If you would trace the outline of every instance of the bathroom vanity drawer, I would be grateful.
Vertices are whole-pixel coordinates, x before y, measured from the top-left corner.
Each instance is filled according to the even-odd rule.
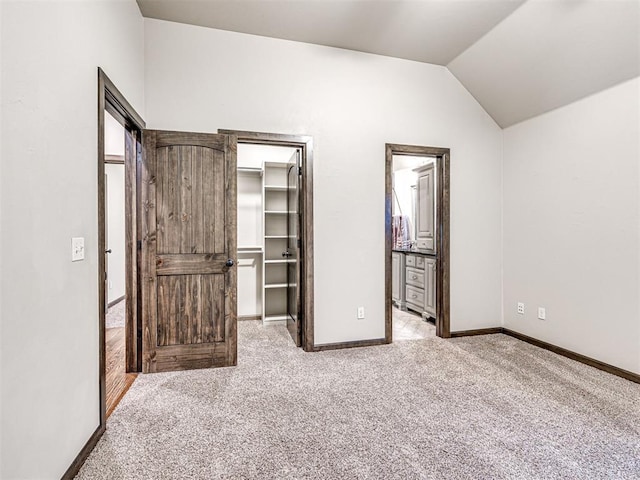
[[[407,254],[406,257],[406,266],[420,269],[424,269],[425,261],[424,257],[422,256]]]
[[[411,285],[423,289],[425,284],[424,271],[416,268],[408,267],[407,266],[405,280],[407,285]]]
[[[421,312],[424,310],[424,290],[420,288],[416,288],[408,285],[406,287],[406,300],[408,305]]]
[[[431,250],[432,248],[432,241],[430,242],[426,240],[417,239],[416,246],[418,250]]]

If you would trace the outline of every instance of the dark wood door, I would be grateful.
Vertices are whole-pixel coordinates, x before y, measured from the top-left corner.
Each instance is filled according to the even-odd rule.
[[[143,134],[142,203],[142,262],[143,372],[156,372],[235,365],[237,360],[236,275],[236,137],[224,135],[145,130]]]
[[[287,272],[287,329],[297,346],[301,346],[302,342],[301,334],[302,330],[302,324],[300,298],[300,244],[300,198],[299,194],[300,188],[300,153],[297,149],[289,161],[287,177],[287,250],[288,255]]]

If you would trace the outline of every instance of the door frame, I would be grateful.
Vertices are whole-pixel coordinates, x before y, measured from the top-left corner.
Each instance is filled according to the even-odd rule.
[[[99,66],[97,70],[98,90],[97,113],[97,219],[98,275],[97,279],[98,293],[98,346],[99,368],[98,374],[99,398],[99,422],[98,426],[63,475],[62,480],[70,480],[74,478],[95,446],[106,430],[106,394],[105,295],[105,184],[104,178],[105,172],[105,110],[107,110],[127,128],[140,133],[146,124]],[[126,205],[125,216],[126,242],[132,241],[134,248],[137,248],[137,203],[125,201]],[[136,134],[134,139],[135,153],[135,163],[130,177],[125,174],[125,182],[130,184],[132,198],[136,198],[138,178],[137,167],[141,154],[141,135]],[[129,282],[134,282],[133,289],[138,297],[137,252],[129,248],[125,256],[134,255],[129,260],[133,265],[132,271],[128,273],[126,281],[129,289]],[[139,358],[139,343],[137,338],[131,336],[133,352],[126,348],[127,361],[127,371],[136,371],[128,369],[136,364],[134,358]],[[140,317],[136,306],[134,318],[126,320],[126,335],[132,327],[135,335],[139,338],[135,326]],[[131,356],[134,351],[136,357]]]
[[[105,111],[107,111],[122,124],[124,129],[133,134],[133,154],[125,155],[125,242],[126,248],[125,257],[127,314],[125,321],[125,364],[127,372],[140,372],[140,357],[141,337],[138,332],[140,327],[139,302],[139,287],[138,274],[139,270],[138,237],[138,201],[139,171],[138,167],[142,153],[142,131],[145,127],[145,122],[99,66],[98,68],[98,225],[99,335],[99,364],[100,427],[106,427],[106,367],[105,320],[106,316],[104,282],[106,263],[104,252],[106,248],[105,216],[106,212],[105,197],[105,163],[109,162],[105,157]]]
[[[451,338],[450,325],[450,148],[394,144],[386,143],[385,148],[385,339],[386,343],[392,343],[392,195],[393,155],[420,156],[436,157],[437,189],[436,223],[437,227],[436,240],[436,262],[437,266],[436,283],[436,336],[444,338]]]
[[[302,270],[301,274],[303,294],[301,299],[303,306],[302,346],[304,351],[311,352],[316,350],[314,346],[314,268],[313,259],[314,255],[313,242],[313,137],[305,135],[293,135],[223,129],[218,129],[218,133],[236,136],[239,144],[251,144],[271,146],[279,146],[297,148],[301,150],[302,172],[302,178],[301,182],[302,208],[301,234],[302,238]]]

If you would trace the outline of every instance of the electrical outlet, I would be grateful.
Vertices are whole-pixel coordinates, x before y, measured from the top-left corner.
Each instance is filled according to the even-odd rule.
[[[357,310],[357,319],[364,319],[365,317],[365,311],[364,307],[358,307]]]
[[[85,251],[84,242],[84,237],[72,237],[72,262],[84,260]]]
[[[518,302],[517,307],[517,313],[521,315],[524,315],[525,311],[525,304],[520,302]]]
[[[546,309],[543,307],[539,307],[538,310],[538,319],[543,320],[547,319],[546,318]]]

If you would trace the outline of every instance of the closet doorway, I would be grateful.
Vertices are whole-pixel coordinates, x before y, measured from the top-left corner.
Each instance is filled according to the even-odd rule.
[[[263,325],[285,325],[294,343],[306,351],[313,351],[313,260],[312,137],[226,130],[218,130],[220,134],[236,135],[238,143],[238,320],[260,320]]]
[[[425,338],[434,335],[445,338],[450,338],[449,266],[449,149],[443,148],[392,144],[386,144],[385,191],[385,339],[388,344],[394,340]]]

